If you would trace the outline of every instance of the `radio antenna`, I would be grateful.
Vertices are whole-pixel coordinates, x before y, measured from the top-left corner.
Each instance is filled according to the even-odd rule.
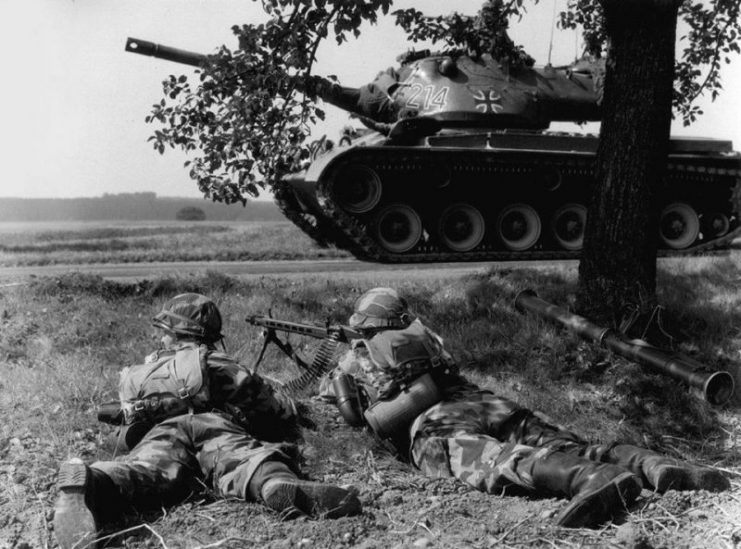
[[[553,0],[553,4],[552,25],[551,30],[549,47],[548,56],[548,64],[550,67],[551,63],[552,50],[553,48],[554,35],[556,12],[556,0]]]

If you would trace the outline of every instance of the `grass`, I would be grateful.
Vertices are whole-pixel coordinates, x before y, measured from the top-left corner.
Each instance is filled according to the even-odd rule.
[[[110,458],[109,426],[95,422],[95,406],[115,398],[119,368],[138,362],[158,345],[148,320],[169,297],[189,290],[209,295],[218,303],[224,315],[227,349],[251,367],[262,344],[257,331],[243,320],[250,314],[272,312],[273,317],[304,322],[346,322],[355,299],[370,286],[389,284],[383,278],[359,285],[356,281],[310,277],[301,280],[273,278],[241,280],[213,272],[198,277],[168,278],[122,284],[83,274],[36,278],[28,285],[0,288],[0,457],[9,462],[15,451],[21,457],[0,472],[7,482],[5,492],[0,492],[0,516],[34,517],[24,527],[50,537],[45,521],[53,504],[56,463],[74,454],[88,461]],[[563,306],[572,302],[576,284],[571,270],[500,270],[458,279],[434,278],[421,285],[407,279],[395,284],[417,314],[444,337],[453,354],[463,362],[466,376],[524,405],[542,411],[592,440],[606,442],[615,438],[728,469],[741,467],[740,437],[731,425],[736,406],[713,408],[668,377],[653,374],[539,318],[515,311],[512,298],[522,289],[535,287],[542,298]],[[690,267],[671,266],[660,273],[660,298],[685,330],[681,350],[714,367],[736,367],[741,339],[741,295],[736,291],[741,269],[732,258],[701,261]],[[366,435],[355,431],[338,432],[331,416],[318,416],[316,430],[305,430],[307,467],[314,477],[361,483],[379,491],[400,474],[374,447]],[[298,372],[276,348],[270,348],[259,370],[283,382]],[[291,336],[298,354],[310,355],[316,343]],[[142,544],[157,544],[155,535],[144,531]],[[301,399],[311,409],[310,392]],[[186,519],[176,511],[172,520]]]
[[[39,279],[29,286],[6,288],[0,298],[1,315],[0,356],[5,365],[3,398],[22,413],[6,415],[6,425],[27,424],[27,394],[40,410],[64,409],[66,418],[88,413],[96,403],[114,397],[118,368],[138,361],[157,344],[148,319],[167,298],[184,291],[198,291],[212,296],[224,311],[228,348],[251,365],[261,345],[255,330],[243,321],[248,314],[271,312],[274,317],[308,322],[346,322],[355,299],[366,289],[351,281],[328,281],[324,279],[243,281],[213,272],[199,278],[167,278],[124,285],[81,274]],[[408,280],[396,285],[409,298],[411,309],[443,335],[453,354],[469,364],[467,374],[528,406],[548,411],[560,420],[576,419],[578,429],[591,436],[602,433],[601,420],[584,413],[575,418],[572,409],[580,405],[626,417],[621,429],[634,440],[652,436],[650,430],[661,424],[663,434],[702,436],[714,433],[714,411],[688,394],[667,377],[647,374],[640,368],[541,319],[514,311],[512,300],[517,291],[526,287],[536,287],[543,298],[562,304],[574,289],[574,282],[557,273],[524,270],[469,277],[459,282],[433,280],[421,287]],[[693,335],[681,349],[709,365],[733,365],[737,359],[741,313],[733,279],[712,276],[723,269],[739,277],[741,272],[724,261],[697,271],[664,275],[662,298]],[[277,349],[270,349],[261,369],[278,379],[294,373]],[[298,348],[310,353],[314,342],[296,341]],[[584,384],[601,397],[595,400],[585,393]],[[72,430],[56,429],[61,442]],[[36,413],[31,418],[44,422]]]
[[[0,224],[0,267],[58,264],[153,262],[196,261],[230,261],[327,258],[348,257],[348,253],[331,248],[321,248],[289,221],[275,222],[198,222],[138,223],[127,224],[75,223],[37,226],[14,223]]]

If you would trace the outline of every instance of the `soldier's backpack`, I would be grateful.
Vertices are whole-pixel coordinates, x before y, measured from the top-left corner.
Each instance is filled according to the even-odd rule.
[[[364,341],[372,361],[376,366],[394,378],[402,387],[427,372],[441,368],[450,369],[455,367],[454,361],[450,355],[444,348],[441,338],[417,319],[403,329],[382,331],[373,337]]]
[[[444,398],[436,378],[446,375],[455,368],[455,363],[443,346],[442,340],[416,319],[405,329],[384,331],[365,341],[372,362],[391,376],[400,390],[390,398],[381,398],[364,411],[365,421],[381,439],[390,439],[399,451],[409,447],[409,428],[417,416]]]
[[[152,424],[177,415],[203,411],[209,409],[209,385],[205,380],[207,346],[187,345],[176,350],[155,355],[150,362],[124,368],[121,372],[119,387],[119,396],[126,424],[141,422]]]

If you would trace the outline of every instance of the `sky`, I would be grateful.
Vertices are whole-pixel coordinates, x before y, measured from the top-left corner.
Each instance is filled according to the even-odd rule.
[[[181,151],[170,150],[160,156],[146,140],[157,127],[144,121],[153,104],[162,98],[161,83],[169,74],[193,74],[193,68],[123,51],[128,36],[209,54],[222,44],[235,48],[236,42],[230,29],[233,24],[256,23],[266,18],[259,3],[252,0],[0,0],[0,48],[5,52],[0,85],[0,197],[59,198],[88,197],[130,192],[154,192],[159,196],[202,196],[182,165],[187,158]],[[378,71],[395,64],[395,56],[413,47],[389,18],[374,26],[367,26],[360,38],[340,47],[330,40],[319,51],[318,73],[335,74],[344,85],[359,86],[371,80]],[[543,0],[518,23],[513,23],[510,35],[542,65],[548,61],[549,51],[553,65],[568,64],[581,52],[576,34],[555,30],[551,48],[554,8],[563,8],[567,0]],[[706,115],[688,129],[675,122],[674,134],[730,139],[741,151],[741,58],[736,57],[723,74],[725,90],[714,103],[702,102]],[[474,15],[481,2],[469,0],[395,0],[394,9],[416,7],[431,16],[457,12]],[[313,133],[335,139],[348,120],[346,113],[327,105],[328,120]]]

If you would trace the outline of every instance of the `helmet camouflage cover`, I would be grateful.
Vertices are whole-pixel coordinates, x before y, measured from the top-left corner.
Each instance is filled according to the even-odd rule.
[[[355,303],[354,312],[349,321],[350,326],[358,328],[374,327],[379,328],[404,328],[415,318],[409,313],[407,303],[393,288],[378,287],[365,292]]]
[[[221,333],[222,322],[221,315],[218,308],[214,302],[206,296],[195,293],[185,293],[176,296],[167,301],[160,312],[152,318],[152,322],[155,326],[166,330],[180,336],[189,336],[198,338],[208,342],[217,341],[223,337]]]

